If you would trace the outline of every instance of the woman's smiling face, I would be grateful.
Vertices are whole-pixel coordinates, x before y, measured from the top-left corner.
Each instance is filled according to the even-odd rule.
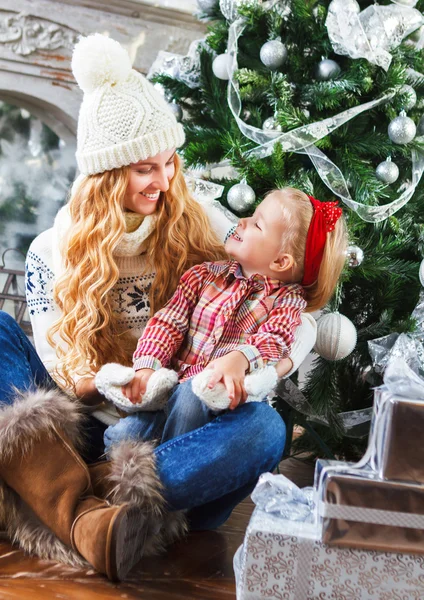
[[[152,214],[156,211],[158,201],[162,192],[166,192],[169,188],[169,184],[175,173],[175,166],[174,161],[175,149],[170,149],[147,159],[130,165],[130,177],[127,189],[125,194],[124,205],[126,209],[142,215],[148,215]]]

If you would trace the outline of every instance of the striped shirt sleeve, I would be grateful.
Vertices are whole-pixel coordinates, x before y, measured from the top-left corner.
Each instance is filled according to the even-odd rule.
[[[149,320],[143,333],[138,342],[136,350],[133,356],[134,369],[151,368],[155,370],[168,366],[172,358],[179,348],[189,328],[190,318],[198,299],[207,271],[206,267],[202,264],[189,269],[181,278],[178,287],[168,303]]]
[[[249,372],[267,365],[276,363],[283,358],[289,356],[294,337],[295,330],[301,322],[301,315],[306,306],[302,291],[298,287],[293,290],[278,298],[265,323],[259,327],[258,331],[247,338],[243,344],[235,349],[243,353],[249,362]]]

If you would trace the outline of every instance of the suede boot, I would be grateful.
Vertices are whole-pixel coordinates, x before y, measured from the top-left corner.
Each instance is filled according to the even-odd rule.
[[[15,493],[41,522],[47,526],[66,546],[70,546],[86,559],[95,569],[106,574],[111,580],[121,580],[141,557],[148,527],[146,515],[140,507],[133,505],[112,506],[106,501],[94,496],[88,469],[76,450],[73,443],[79,422],[79,415],[74,403],[56,391],[22,395],[16,398],[15,404],[0,409],[0,477]],[[21,508],[15,503],[12,513],[21,512]],[[7,507],[3,507],[3,514],[7,516]],[[7,529],[10,535],[11,527],[9,521]]]

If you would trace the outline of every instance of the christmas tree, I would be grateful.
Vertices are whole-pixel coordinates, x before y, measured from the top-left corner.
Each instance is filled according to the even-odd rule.
[[[219,202],[240,216],[250,214],[268,191],[279,187],[294,186],[324,201],[340,198],[347,220],[350,242],[346,267],[339,287],[326,312],[332,316],[321,324],[322,344],[302,391],[314,411],[325,418],[330,426],[313,426],[336,456],[355,457],[362,453],[366,439],[350,437],[338,415],[346,411],[356,411],[372,405],[372,387],[382,382],[373,369],[367,342],[393,332],[412,331],[416,324],[411,316],[421,289],[418,273],[423,254],[423,197],[424,118],[420,121],[424,104],[423,0],[375,1],[337,0],[296,0],[266,3],[199,0],[200,17],[208,22],[208,34],[189,58],[171,61],[174,70],[160,68],[154,77],[178,112],[181,106],[187,139],[183,152],[187,168],[210,168],[210,164],[231,166],[229,179],[211,178],[225,187]],[[353,352],[339,361],[333,348],[326,348],[325,333],[334,333],[336,311],[348,318],[357,329],[357,342]],[[351,330],[342,319],[341,342],[349,347]],[[310,436],[306,443],[323,454]],[[305,424],[305,415],[296,413],[297,422]],[[234,187],[242,181],[250,188]]]

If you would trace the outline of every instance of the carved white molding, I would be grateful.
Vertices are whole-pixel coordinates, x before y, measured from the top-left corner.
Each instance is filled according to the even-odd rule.
[[[3,10],[0,14],[0,43],[11,50],[17,55],[26,56],[38,50],[53,51],[63,47],[71,50],[78,39],[78,33],[68,28],[47,20],[38,18],[24,13],[4,13]]]

